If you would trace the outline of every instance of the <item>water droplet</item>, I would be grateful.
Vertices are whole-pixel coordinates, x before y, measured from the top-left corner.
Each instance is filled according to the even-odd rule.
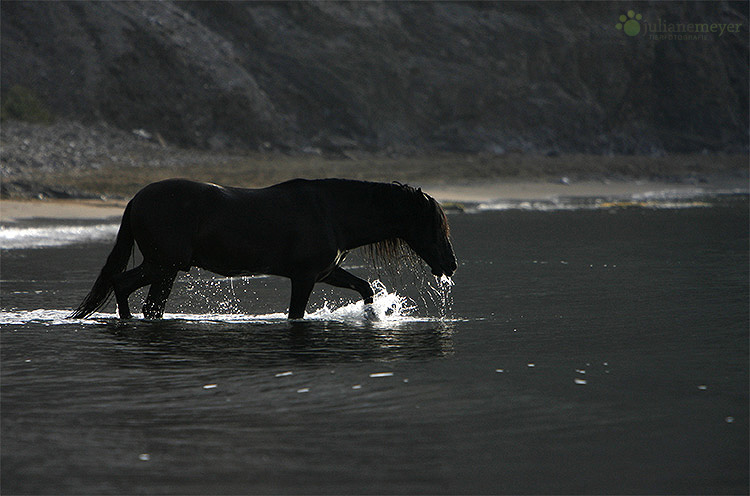
[[[373,373],[369,374],[369,377],[374,378],[390,377],[394,375],[394,373],[392,372],[380,372],[378,373]]]
[[[283,372],[275,374],[275,377],[282,377],[294,375],[292,371],[286,371],[284,372]]]
[[[217,387],[217,384],[207,384],[203,386],[203,389],[212,389]]]
[[[700,390],[707,390],[707,386],[705,385],[699,385],[696,387]]]
[[[141,453],[143,454],[139,454],[138,458],[142,461],[149,461],[151,457],[150,458],[150,454],[146,453]]]
[[[310,390],[310,388],[301,388],[297,390],[297,393],[308,393]]]
[[[587,384],[587,381],[583,379],[576,379],[578,378],[574,379],[575,384],[579,385],[583,385]]]
[[[535,367],[535,364],[533,363],[529,363],[528,362],[527,367],[531,368]]]
[[[735,419],[731,416],[727,416],[725,419],[726,423],[733,423]]]
[[[499,373],[503,373],[504,371],[504,369],[495,369],[495,372]]]
[[[359,384],[352,386],[352,389],[357,390],[362,388],[363,387]]]

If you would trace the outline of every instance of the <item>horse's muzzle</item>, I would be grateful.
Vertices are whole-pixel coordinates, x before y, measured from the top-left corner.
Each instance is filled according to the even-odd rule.
[[[438,277],[438,278],[442,276],[452,277],[455,271],[455,269],[451,269],[443,270],[433,269],[431,272],[434,276]]]

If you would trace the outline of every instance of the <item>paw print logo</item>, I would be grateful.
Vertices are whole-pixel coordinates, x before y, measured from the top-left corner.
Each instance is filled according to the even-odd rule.
[[[643,17],[641,14],[636,14],[633,10],[627,11],[627,15],[624,14],[619,16],[619,22],[614,26],[619,30],[623,30],[627,35],[632,36],[636,36],[640,32],[641,28],[640,22]]]

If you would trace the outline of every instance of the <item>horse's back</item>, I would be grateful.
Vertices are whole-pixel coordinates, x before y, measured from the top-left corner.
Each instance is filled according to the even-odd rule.
[[[182,179],[169,179],[150,184],[139,191],[131,201],[130,221],[136,241],[144,256],[161,264],[175,265],[182,268],[188,267],[192,258],[192,242],[203,215],[221,199],[222,193],[219,186]]]
[[[291,272],[286,263],[336,248],[330,230],[328,208],[316,181],[294,180],[261,189],[250,189],[227,187],[181,179],[170,179],[151,184],[143,188],[132,200],[131,219],[135,239],[144,256],[162,265],[167,264],[186,270],[191,265],[201,267],[226,275],[248,272],[273,273],[284,275]]]
[[[180,178],[173,178],[152,183],[144,187],[134,196],[134,200],[139,198],[160,201],[171,198],[180,198],[186,196],[192,196],[198,194],[205,194],[215,189],[223,189],[223,187],[210,183],[196,181]]]

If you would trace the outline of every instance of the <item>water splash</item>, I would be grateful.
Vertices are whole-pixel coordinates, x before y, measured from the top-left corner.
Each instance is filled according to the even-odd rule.
[[[438,312],[440,320],[446,320],[450,316],[453,303],[452,288],[455,284],[451,277],[444,274],[441,277],[433,276],[433,280],[427,279],[426,284],[428,289],[427,294],[436,308]]]
[[[389,292],[383,283],[378,279],[370,283],[374,291],[373,304],[366,304],[360,300],[337,308],[329,306],[329,302],[324,302],[323,307],[306,315],[307,319],[317,320],[362,321],[393,322],[403,320],[408,320],[415,314],[416,306],[409,298],[401,296],[394,292]]]
[[[185,297],[186,301],[180,304],[178,308],[183,311],[198,308],[205,308],[209,313],[226,314],[238,314],[242,313],[241,307],[242,301],[235,288],[235,282],[240,282],[239,286],[243,293],[247,293],[246,284],[250,277],[223,278],[215,277],[205,277],[205,272],[198,271],[194,275],[191,271],[185,274],[183,288],[177,287],[175,293]]]

